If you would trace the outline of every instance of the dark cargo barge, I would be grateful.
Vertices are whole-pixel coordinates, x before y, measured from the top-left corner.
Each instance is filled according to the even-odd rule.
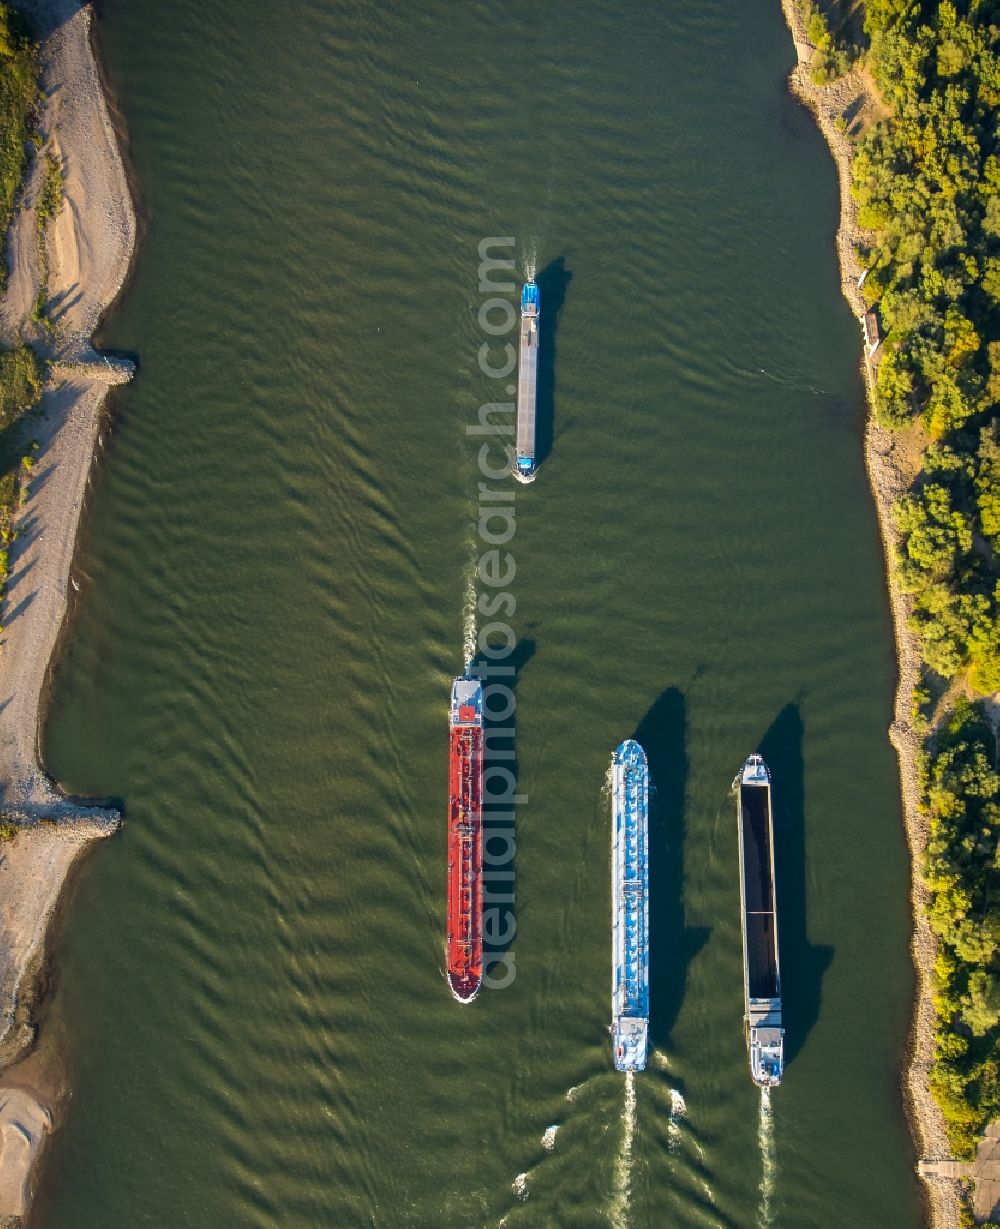
[[[741,875],[741,901],[744,962],[745,1018],[751,1073],[753,1081],[764,1088],[780,1084],[783,1071],[783,1037],[780,970],[776,906],[770,772],[760,755],[751,755],[745,763],[736,781]]]

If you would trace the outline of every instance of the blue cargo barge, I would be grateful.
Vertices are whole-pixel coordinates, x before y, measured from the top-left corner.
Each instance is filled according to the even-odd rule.
[[[519,358],[515,478],[524,483],[533,482],[536,472],[536,403],[540,298],[537,284],[532,277],[522,289]]]
[[[612,764],[612,887],[613,933],[612,1027],[614,1063],[622,1072],[643,1070],[646,1066],[648,1046],[649,960],[648,891],[648,767],[644,750],[635,740],[626,740],[614,752]]]

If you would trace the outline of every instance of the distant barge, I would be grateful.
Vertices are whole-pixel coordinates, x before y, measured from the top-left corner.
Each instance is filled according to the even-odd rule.
[[[612,764],[612,890],[613,938],[612,1029],[615,1068],[623,1072],[644,1070],[647,1061],[649,998],[648,841],[648,770],[645,752],[635,740],[626,740],[614,752]]]
[[[449,986],[454,997],[463,1004],[471,1002],[479,991],[483,973],[482,897],[483,833],[482,829],[483,739],[483,689],[480,680],[464,677],[453,680],[451,700],[449,740],[448,869],[447,902],[447,971]]]
[[[736,780],[741,876],[740,880],[744,963],[745,1023],[752,1080],[763,1089],[780,1085],[783,1072],[783,1038],[781,989],[775,887],[771,784],[770,772],[762,757],[755,754],[746,760]]]
[[[524,483],[532,483],[536,474],[536,404],[539,314],[540,306],[539,288],[532,277],[525,285],[522,290],[519,359],[515,478]]]

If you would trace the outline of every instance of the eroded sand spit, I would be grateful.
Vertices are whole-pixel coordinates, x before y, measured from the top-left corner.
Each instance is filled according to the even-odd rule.
[[[7,238],[10,279],[0,306],[0,331],[8,344],[24,338],[40,345],[54,361],[37,420],[27,430],[40,443],[27,501],[16,517],[17,537],[10,550],[10,583],[3,607],[4,645],[0,658],[0,806],[23,825],[17,836],[0,847],[0,1063],[6,1069],[33,1047],[31,1001],[49,926],[70,870],[81,854],[96,840],[115,830],[121,820],[114,810],[85,807],[60,795],[38,765],[39,713],[50,662],[66,614],[71,563],[107,385],[129,378],[130,363],[107,360],[92,350],[91,337],[100,318],[122,287],[134,251],[136,222],[126,177],[91,46],[91,10],[71,0],[24,1],[41,30],[44,101],[40,121],[42,136],[64,164],[64,205],[47,231],[49,313],[56,327],[49,336],[30,317],[42,278],[33,205],[39,182],[39,158],[33,158],[20,211]],[[27,1084],[22,1078],[0,1076],[0,1217],[21,1217],[28,1208],[37,1156],[52,1123],[51,1089]]]
[[[937,945],[927,922],[926,897],[922,879],[922,858],[928,835],[927,824],[919,808],[918,758],[922,741],[911,725],[912,697],[919,675],[920,658],[917,642],[908,625],[911,600],[894,582],[893,557],[901,542],[890,514],[896,497],[909,487],[919,466],[919,453],[899,436],[878,426],[870,412],[865,435],[865,460],[886,558],[886,570],[898,661],[898,682],[889,736],[898,758],[905,829],[911,861],[911,893],[913,924],[911,948],[917,983],[905,1081],[907,1109],[918,1153],[925,1158],[951,1155],[941,1115],[929,1092],[929,1074],[933,1056],[932,974]],[[871,82],[861,73],[853,72],[827,86],[815,86],[809,79],[808,64],[814,50],[808,39],[798,0],[782,0],[783,12],[794,41],[798,62],[789,79],[792,91],[812,112],[836,161],[840,190],[840,219],[836,240],[843,293],[857,316],[864,312],[864,301],[857,284],[862,272],[855,249],[861,237],[851,186],[851,139],[834,124],[846,111],[861,118],[881,112]],[[924,1183],[931,1229],[957,1229],[959,1222],[958,1192],[955,1182],[937,1179]]]

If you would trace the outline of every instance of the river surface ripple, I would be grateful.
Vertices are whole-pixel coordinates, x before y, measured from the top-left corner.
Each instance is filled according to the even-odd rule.
[[[127,827],[83,868],[63,927],[53,1015],[68,1032],[74,1101],[45,1164],[38,1223],[43,1229],[380,1226],[729,1226],[911,1228],[920,1210],[897,1084],[909,1004],[907,869],[888,726],[894,670],[879,543],[863,470],[857,324],[837,295],[835,172],[816,131],[784,89],[793,51],[776,0],[618,5],[288,3],[104,0],[99,38],[127,123],[147,224],[138,272],[104,339],[140,355],[136,384],[118,394],[81,541],[74,630],[57,677],[45,757],[65,787],[123,798]],[[535,261],[547,305],[542,417],[553,440],[535,485],[516,492],[517,774],[516,983],[458,1009],[443,982],[446,702],[467,634],[479,445],[464,430],[493,389],[478,368],[478,242],[488,235],[514,235],[520,271]],[[737,837],[730,783],[743,757],[760,746],[774,770],[781,940],[790,1063],[764,1130],[743,1047]],[[602,787],[612,747],[636,732],[647,748],[655,792],[650,830],[653,1060],[630,1094],[610,1063],[610,819]]]

